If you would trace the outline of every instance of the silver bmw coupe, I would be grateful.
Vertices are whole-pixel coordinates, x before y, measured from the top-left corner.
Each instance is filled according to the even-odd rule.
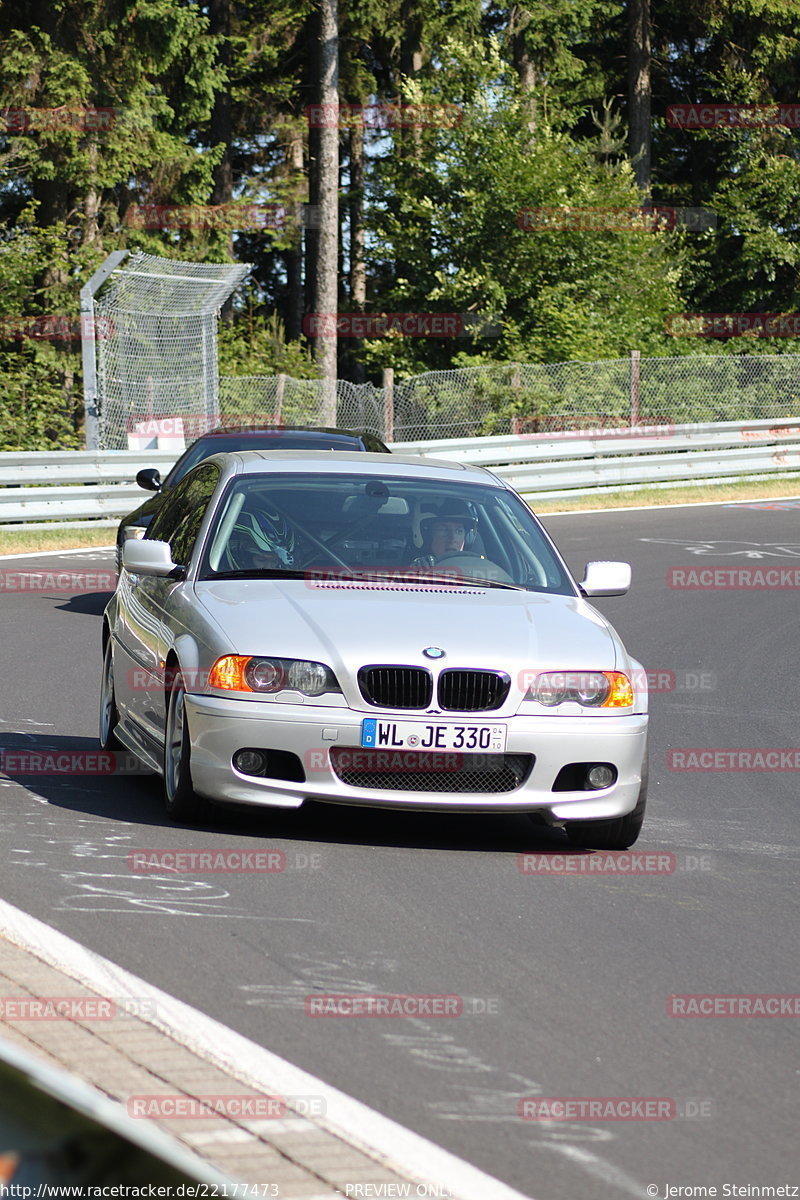
[[[643,821],[647,783],[647,691],[644,671],[586,597],[622,595],[631,581],[626,563],[591,562],[578,585],[549,537],[521,497],[486,470],[411,456],[352,453],[251,451],[210,457],[181,480],[142,539],[125,542],[120,584],[104,613],[100,740],[106,750],[122,746],[162,778],[167,812],[179,822],[208,819],[212,801],[296,809],[307,800],[374,807],[459,813],[525,813],[563,827],[574,845],[624,849],[636,840]]]

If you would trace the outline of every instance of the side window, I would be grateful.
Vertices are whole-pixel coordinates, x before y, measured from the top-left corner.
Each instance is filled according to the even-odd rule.
[[[220,471],[216,464],[202,464],[188,474],[175,488],[164,506],[154,519],[147,533],[148,539],[166,541],[170,544],[172,559],[177,564],[186,565],[191,555],[195,540],[207,508],[217,484]]]

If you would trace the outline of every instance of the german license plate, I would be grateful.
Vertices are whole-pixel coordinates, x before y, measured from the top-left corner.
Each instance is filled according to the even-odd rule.
[[[427,751],[436,750],[452,750],[501,753],[505,751],[507,727],[503,725],[398,721],[387,721],[368,717],[362,721],[362,747]]]

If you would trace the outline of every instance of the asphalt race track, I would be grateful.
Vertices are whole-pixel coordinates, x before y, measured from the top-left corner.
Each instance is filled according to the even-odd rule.
[[[546,517],[545,522],[578,576],[589,558],[626,559],[634,565],[630,595],[597,602],[656,684],[651,701],[651,800],[637,854],[648,854],[656,873],[634,870],[558,874],[566,844],[560,833],[535,830],[525,818],[401,816],[319,806],[276,816],[250,810],[222,811],[217,828],[181,828],[165,820],[152,776],[1,776],[2,898],[538,1200],[647,1196],[647,1186],[709,1186],[797,1186],[797,1019],[790,1016],[671,1016],[670,996],[798,996],[796,878],[800,826],[799,501]],[[62,588],[55,573],[111,571],[111,552],[3,560],[1,743],[4,751],[96,751],[101,623],[107,591]],[[287,870],[272,874],[134,874],[127,854],[145,849],[282,849]],[[462,1016],[388,1019],[316,1019],[305,1014],[310,994],[354,992],[459,996]],[[519,1112],[541,1114],[543,1100],[660,1097],[662,1120],[585,1118],[574,1104],[568,1121],[523,1119]],[[52,587],[30,592],[19,577],[33,570],[53,573]],[[784,754],[725,755],[734,748]]]

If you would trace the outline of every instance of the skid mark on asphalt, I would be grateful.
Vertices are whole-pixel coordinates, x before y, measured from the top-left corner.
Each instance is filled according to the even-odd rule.
[[[386,1044],[413,1059],[416,1066],[456,1077],[446,1082],[454,1095],[443,1100],[427,1100],[424,1105],[433,1118],[444,1121],[509,1123],[519,1127],[518,1102],[523,1097],[543,1094],[542,1083],[521,1074],[504,1072],[458,1041],[453,1034],[418,1017],[397,1018],[388,1029],[385,1021],[373,1021],[371,1027]],[[273,964],[299,975],[292,982],[281,984],[244,984],[239,986],[247,1005],[288,1008],[304,1011],[306,997],[315,993],[381,995],[398,993],[395,979],[388,983],[375,978],[374,972],[394,974],[402,964],[381,954],[346,956],[335,962],[331,957],[297,953],[288,957],[294,961]],[[594,1126],[544,1122],[537,1128],[538,1140],[545,1144],[548,1139],[597,1142],[614,1140],[614,1133]],[[488,1076],[498,1077],[498,1086],[490,1086]],[[473,1080],[465,1081],[465,1075],[471,1075]]]
[[[737,556],[756,560],[768,557],[785,558],[800,557],[800,543],[764,543],[730,540],[707,540],[699,538],[694,540],[658,538],[638,538],[640,542],[674,546],[694,555]]]
[[[84,861],[126,864],[134,833],[108,831],[101,839],[87,837],[82,827],[95,825],[108,829],[108,822],[99,818],[79,817],[74,820],[75,832],[72,836],[58,836],[62,825],[53,819],[42,823],[38,813],[27,817],[28,833],[35,847],[11,851],[11,862],[30,869],[37,868],[57,874],[70,891],[59,897],[54,906],[56,911],[154,914],[175,917],[209,917],[228,920],[247,920],[313,923],[312,919],[300,917],[269,917],[235,905],[232,895],[217,879],[212,881],[166,870],[159,873],[137,874],[131,871],[63,869],[63,847],[71,857]],[[50,802],[21,787],[26,799],[43,803]]]
[[[178,880],[155,876],[137,877],[91,872],[60,872],[63,882],[79,890],[75,894],[62,897],[56,907],[60,910],[119,913],[137,909],[149,914],[154,912],[171,916],[201,916],[236,917],[248,914],[225,911],[224,902],[230,899],[230,893],[218,885],[196,880]]]
[[[435,1029],[420,1018],[411,1017],[404,1020],[417,1032],[411,1033],[379,1030],[380,1035],[385,1042],[404,1051],[427,1069],[460,1073],[466,1072],[493,1073],[497,1068],[484,1062],[469,1049],[458,1044],[454,1036],[439,1029]]]
[[[542,1147],[561,1154],[590,1175],[635,1197],[639,1200],[646,1194],[645,1186],[626,1172],[583,1148],[550,1143]]]
[[[511,1073],[506,1077],[510,1080],[519,1082],[519,1088],[507,1089],[475,1086],[471,1084],[454,1083],[453,1090],[462,1094],[463,1098],[443,1101],[429,1101],[426,1106],[438,1119],[452,1121],[519,1124],[518,1103],[523,1098],[541,1094],[542,1086],[524,1076]]]

